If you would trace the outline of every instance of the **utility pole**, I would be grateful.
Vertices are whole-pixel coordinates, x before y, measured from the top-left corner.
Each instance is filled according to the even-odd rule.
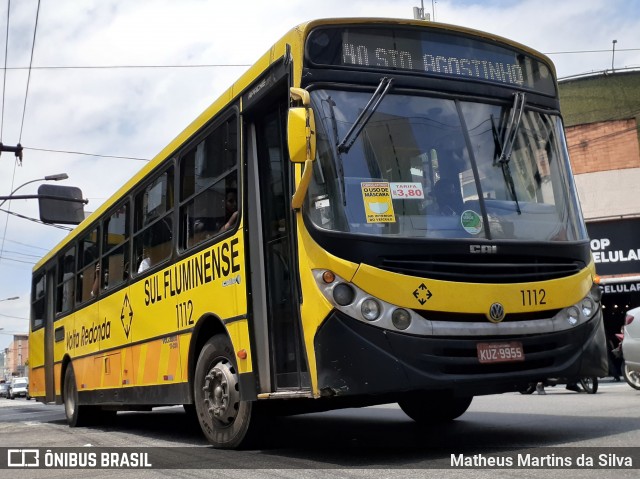
[[[18,159],[22,164],[23,154],[23,148],[21,144],[19,142],[16,146],[12,146],[4,145],[1,141],[0,143],[0,154],[3,152],[13,152]]]

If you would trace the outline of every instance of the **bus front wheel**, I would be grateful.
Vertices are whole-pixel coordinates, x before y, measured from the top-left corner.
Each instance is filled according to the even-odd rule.
[[[238,371],[232,347],[225,335],[217,335],[209,339],[200,352],[196,366],[194,381],[194,402],[199,423],[206,438],[216,448],[236,448],[240,446],[248,432],[252,411],[252,403],[240,399]]]
[[[399,401],[398,403],[403,412],[416,422],[426,424],[435,424],[453,420],[465,413],[472,401],[473,396],[463,397],[455,397],[449,394],[435,393],[421,393],[408,396]]]

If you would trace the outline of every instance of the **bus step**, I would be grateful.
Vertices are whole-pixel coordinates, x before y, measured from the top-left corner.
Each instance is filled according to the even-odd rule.
[[[258,399],[285,399],[308,398],[313,398],[313,393],[309,390],[296,390],[294,391],[281,391],[269,393],[261,393],[257,395]]]

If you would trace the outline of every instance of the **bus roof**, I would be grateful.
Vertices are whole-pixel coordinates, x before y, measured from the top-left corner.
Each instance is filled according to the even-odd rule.
[[[470,35],[518,49],[544,62],[550,67],[554,77],[557,75],[552,61],[545,55],[526,46],[497,35],[456,25],[410,19],[376,18],[362,18],[328,18],[309,21],[295,26],[273,45],[243,74],[221,95],[165,147],[79,225],[37,262],[32,271],[39,269],[69,243],[82,234],[103,214],[112,207],[158,166],[160,165],[176,151],[213,117],[241,95],[271,64],[278,60],[285,54],[288,44],[291,48],[291,53],[294,61],[299,61],[303,58],[304,40],[309,32],[318,26],[367,24],[376,25],[400,25],[413,26],[447,32],[454,32]],[[299,85],[301,69],[294,70],[294,82]]]

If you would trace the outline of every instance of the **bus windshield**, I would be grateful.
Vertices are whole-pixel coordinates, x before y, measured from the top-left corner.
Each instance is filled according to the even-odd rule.
[[[317,159],[306,205],[307,214],[317,227],[327,230],[360,234],[423,238],[456,238],[515,239],[533,241],[576,241],[586,239],[575,187],[572,182],[560,116],[527,107],[525,99],[498,104],[408,95],[389,92],[360,126],[359,133],[350,149],[338,148],[371,99],[371,93],[322,89],[311,92],[318,133]]]

